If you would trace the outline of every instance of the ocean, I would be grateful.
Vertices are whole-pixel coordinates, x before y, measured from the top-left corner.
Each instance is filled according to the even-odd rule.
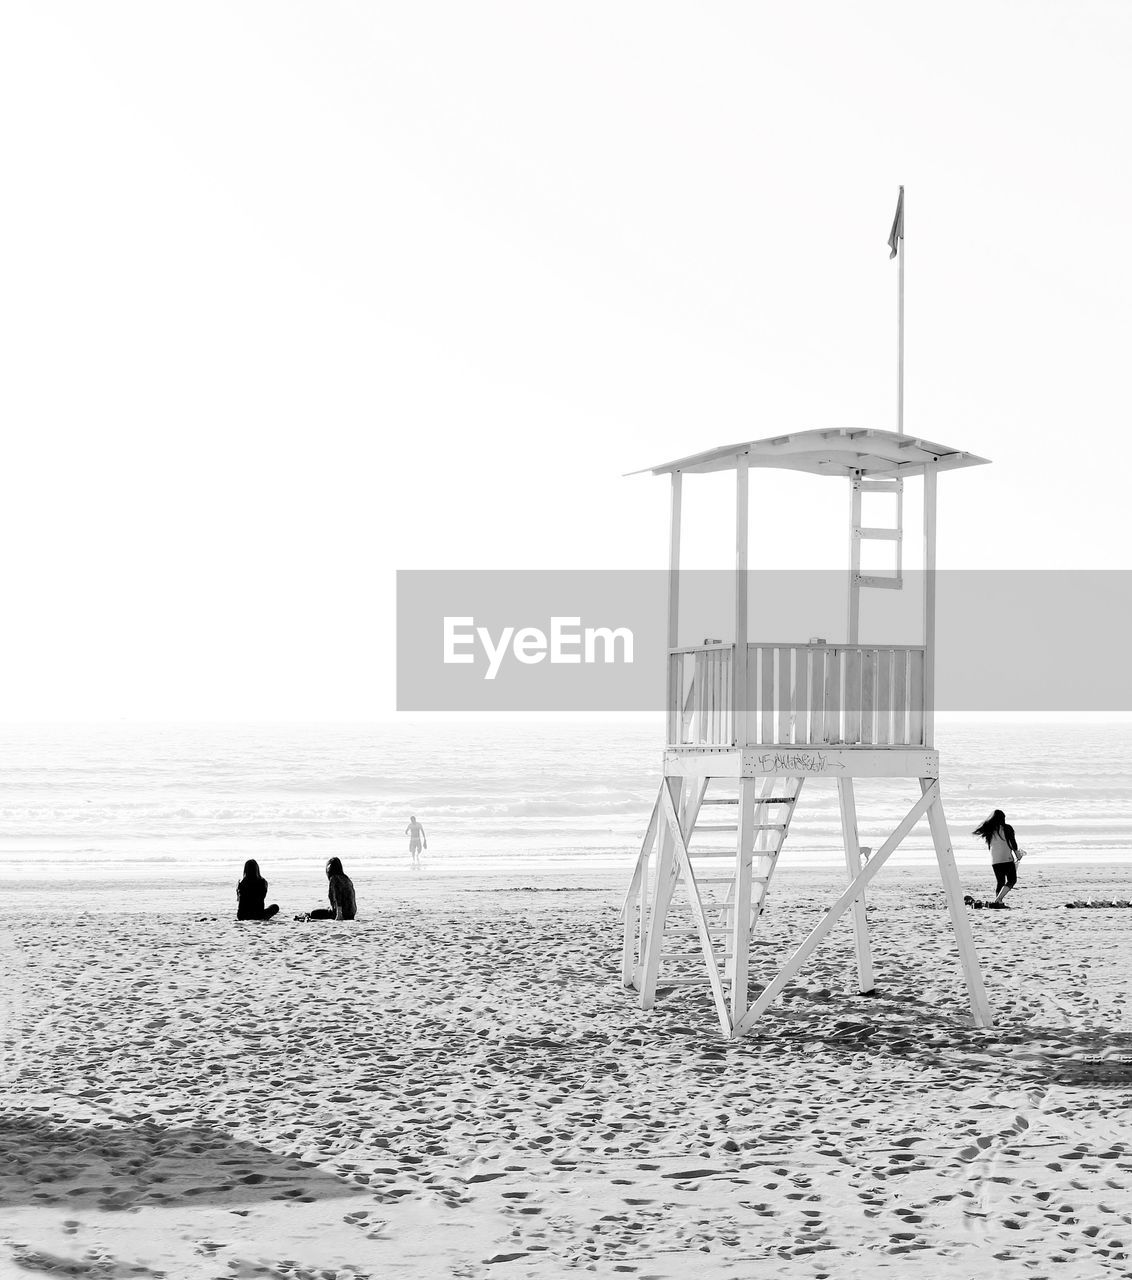
[[[403,724],[7,726],[0,731],[0,875],[8,882],[192,879],[231,887],[245,859],[257,858],[268,874],[318,885],[321,867],[331,854],[398,873],[409,864],[404,829],[412,813],[424,824],[430,845],[421,870],[428,875],[569,871],[574,878],[631,868],[659,782],[661,726],[637,723],[414,723]],[[937,730],[946,810],[959,862],[986,862],[986,852],[970,830],[995,807],[1004,809],[1032,858],[1060,861],[1132,861],[1132,724],[941,724]],[[808,781],[782,858],[793,865],[836,865],[840,857],[836,790],[831,780]],[[918,793],[913,780],[858,783],[858,813],[862,843],[878,846]],[[926,825],[920,825],[896,857],[922,863],[931,858]]]

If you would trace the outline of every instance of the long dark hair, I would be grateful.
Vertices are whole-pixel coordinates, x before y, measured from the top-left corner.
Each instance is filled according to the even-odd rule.
[[[326,873],[329,879],[335,876],[346,876],[343,867],[340,857],[331,857],[326,864]]]
[[[997,808],[988,819],[974,829],[973,834],[984,839],[989,849],[994,835],[1001,832],[1011,850],[1017,852],[1017,845],[1014,830],[1006,821],[1005,813]]]
[[[245,862],[243,870],[243,878],[246,880],[261,880],[263,879],[258,862],[254,859],[250,859]]]

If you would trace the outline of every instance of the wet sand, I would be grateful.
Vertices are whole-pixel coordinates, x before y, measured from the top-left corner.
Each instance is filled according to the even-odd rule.
[[[731,1045],[721,1041],[706,988],[663,988],[654,1011],[643,1014],[620,984],[618,911],[624,876],[498,878],[485,885],[437,872],[396,882],[352,924],[236,923],[222,910],[106,912],[106,898],[71,889],[48,919],[27,918],[35,895],[8,893],[1,944],[3,1048],[0,1085],[0,1274],[199,1277],[556,1276],[575,1272],[646,1277],[909,1275],[1126,1275],[1132,1250],[1132,1018],[1132,910],[1066,910],[1067,900],[1129,897],[1132,867],[1094,864],[1087,869],[1027,864],[1010,912],[969,912],[998,1025],[972,1030],[946,911],[931,871],[889,866],[868,894],[878,993],[864,998],[853,989],[852,930],[844,920],[765,1022],[761,1034]],[[804,936],[838,891],[835,872],[783,870],[776,879],[761,953],[778,959]],[[968,891],[985,896],[989,870],[965,868]]]

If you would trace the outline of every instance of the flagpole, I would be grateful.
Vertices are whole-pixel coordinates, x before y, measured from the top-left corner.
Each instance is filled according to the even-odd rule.
[[[898,400],[897,413],[899,434],[904,434],[904,287],[905,253],[903,226],[903,210],[904,188],[901,186],[901,232],[898,242]]]

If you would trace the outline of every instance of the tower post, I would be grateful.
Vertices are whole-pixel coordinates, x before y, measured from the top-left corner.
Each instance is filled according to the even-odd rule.
[[[837,779],[843,835],[846,867],[849,881],[853,882],[861,872],[861,859],[855,802],[854,779],[849,777]],[[861,896],[853,902],[853,918],[859,989],[861,993],[872,992],[874,985],[871,952],[868,931],[866,902],[863,891]]]
[[[962,888],[955,862],[937,783],[925,778],[920,781],[924,795],[932,788],[935,797],[927,812],[928,819],[949,912],[959,951],[961,966],[967,987],[974,1025],[978,1027],[989,1027],[993,1025],[993,1018],[983,983],[965,906],[962,899]]]
[[[856,645],[859,641],[861,550],[861,541],[858,535],[862,517],[862,497],[860,472],[855,472],[851,477],[850,563],[847,640],[848,645]]]
[[[735,591],[735,640],[732,688],[732,740],[735,745],[742,746],[747,743],[748,619],[748,497],[749,461],[747,453],[740,453],[736,461],[736,548]]]
[[[936,486],[937,474],[935,463],[926,463],[924,470],[923,532],[924,540],[923,629],[924,656],[923,683],[924,714],[923,719],[923,747],[934,748],[935,662],[936,624],[936,544],[937,522]]]

